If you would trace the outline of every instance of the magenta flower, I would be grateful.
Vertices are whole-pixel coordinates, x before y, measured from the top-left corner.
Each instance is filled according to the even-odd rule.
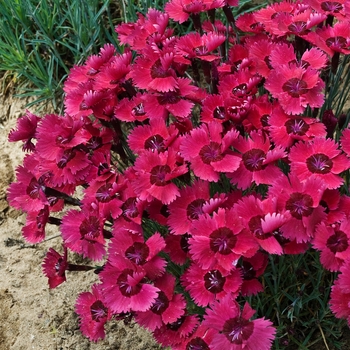
[[[278,146],[288,148],[294,145],[297,141],[302,140],[306,142],[311,141],[315,137],[326,137],[326,132],[325,125],[316,119],[299,116],[287,115],[280,106],[274,108],[268,120],[269,125],[268,129],[270,132],[270,136],[273,142]]]
[[[101,290],[101,285],[94,284],[92,287],[92,292],[84,292],[79,295],[76,302],[75,309],[76,313],[79,315],[80,321],[80,328],[82,333],[92,341],[96,342],[101,339],[104,339],[105,335],[104,325],[107,321],[111,319],[112,315],[109,309],[105,305],[103,300],[103,296]]]
[[[244,229],[236,213],[233,209],[227,210],[220,208],[217,213],[213,213],[212,217],[206,214],[201,216],[195,221],[193,221],[190,232],[193,236],[189,238],[190,252],[193,260],[199,264],[203,270],[215,270],[221,267],[229,271],[235,266],[237,260],[242,256],[250,257],[254,255],[259,248],[254,238],[249,231]]]
[[[321,251],[320,260],[323,266],[327,269],[331,271],[338,271],[344,262],[350,258],[350,233],[349,222],[346,218],[338,224],[330,226],[327,226],[323,223],[317,226],[315,236],[312,242],[313,247]]]
[[[291,215],[286,222],[284,222],[280,229],[284,237],[299,243],[303,242],[307,242],[314,237],[316,226],[320,223],[325,220],[326,216],[324,209],[320,204],[323,193],[325,189],[325,185],[323,181],[315,176],[311,176],[302,183],[299,179],[292,171],[289,178],[283,177],[277,180],[270,188],[268,194],[269,200],[277,202],[277,210],[283,213],[287,212]]]
[[[340,173],[350,168],[350,160],[337,148],[337,144],[331,139],[315,138],[310,142],[306,143],[301,141],[291,148],[289,156],[291,163],[291,172],[297,176],[300,181],[304,181],[313,175],[323,181],[326,187],[333,189],[337,188],[342,185],[344,181],[342,177],[339,176]]]
[[[190,135],[185,136],[180,145],[180,152],[184,159],[190,162],[190,165],[195,175],[204,180],[218,182],[220,172],[234,172],[238,167],[241,159],[229,149],[232,144],[232,141],[238,137],[238,132],[234,130],[229,131],[222,138],[222,125],[216,122],[212,122],[207,125],[203,124],[202,126],[191,131]]]
[[[254,181],[257,185],[262,184],[272,184],[276,179],[282,175],[281,169],[274,164],[280,159],[283,159],[286,155],[283,149],[279,146],[272,148],[269,141],[262,132],[258,132],[252,131],[249,138],[244,138],[240,136],[231,144],[240,153],[242,158],[236,171],[228,173],[227,176],[231,179],[231,183],[242,189],[248,189]]]
[[[101,286],[106,306],[114,313],[119,313],[132,311],[136,312],[140,311],[143,312],[149,310],[154,303],[158,296],[160,289],[149,283],[147,283],[146,276],[146,272],[140,267],[139,267],[130,260],[120,255],[115,255],[113,258],[113,265],[109,261],[99,275],[103,285]]]
[[[179,318],[174,322],[164,325],[154,331],[153,335],[157,342],[161,344],[165,347],[169,346],[173,347],[173,346],[181,344],[188,339],[197,327],[199,323],[199,321],[197,317],[193,315],[184,315]]]
[[[319,76],[318,72],[310,67],[305,68],[292,64],[287,65],[287,61],[285,65],[281,65],[272,71],[265,83],[265,88],[271,93],[274,98],[278,99],[282,107],[287,114],[301,114],[305,109],[308,106],[315,108],[321,107],[324,102],[324,97],[322,90],[324,87],[324,83]]]
[[[115,226],[113,230],[113,236],[109,245],[109,260],[112,265],[114,264],[114,257],[117,255],[123,256],[142,269],[146,274],[149,279],[154,279],[160,276],[164,273],[166,264],[165,260],[157,255],[165,246],[165,241],[158,232],[154,233],[148,240],[144,241],[143,236],[127,231],[120,231],[118,226]]]
[[[104,219],[100,217],[98,213],[91,210],[91,211],[86,207],[83,211],[73,210],[68,211],[62,219],[61,230],[63,239],[66,247],[73,251],[91,259],[97,261],[102,259],[105,253],[105,240],[103,236],[103,227]]]
[[[276,331],[272,326],[272,322],[263,318],[258,318],[252,321],[248,320],[254,315],[255,311],[246,302],[242,311],[238,303],[229,295],[222,299],[213,303],[207,310],[203,323],[203,325],[216,330],[216,334],[214,335],[210,345],[210,349],[217,350],[234,350],[249,349],[270,350]]]
[[[66,281],[65,271],[68,269],[67,254],[67,249],[68,248],[64,247],[64,252],[63,256],[61,255],[52,248],[49,249],[43,262],[42,267],[44,275],[48,278],[49,288],[55,288],[59,285]]]
[[[350,260],[346,260],[340,269],[340,273],[335,281],[331,291],[330,300],[330,308],[337,318],[347,319],[348,324],[350,325],[350,283],[349,285],[350,277]]]
[[[169,16],[172,19],[179,22],[180,24],[184,22],[188,19],[191,14],[196,14],[220,7],[224,7],[224,0],[198,0],[194,1],[190,0],[172,0],[165,4],[165,11]]]
[[[28,211],[26,219],[26,224],[22,228],[23,237],[25,238],[27,242],[32,243],[30,244],[38,243],[44,240],[45,236],[45,228],[47,223],[49,219],[50,210],[48,204],[38,211]]]
[[[174,294],[174,292],[176,281],[175,277],[167,273],[154,281],[154,286],[160,289],[157,297],[149,310],[142,312],[138,312],[135,318],[138,324],[152,331],[167,324],[171,324],[184,315],[186,306],[185,300],[182,294]]]
[[[160,153],[156,151],[147,150],[142,153],[136,160],[134,167],[136,174],[136,178],[131,183],[131,185],[138,196],[140,200],[145,200],[150,201],[155,198],[166,204],[171,203],[179,194],[179,189],[171,180],[176,178],[179,176],[184,174],[188,171],[186,165],[177,165],[176,162],[177,161],[175,152],[171,149],[167,151]]]
[[[24,141],[22,149],[24,151],[34,151],[35,146],[32,140],[36,135],[36,131],[38,123],[40,119],[39,117],[31,113],[27,110],[25,115],[19,118],[17,121],[16,129],[12,129],[9,134],[8,137],[9,142]]]
[[[205,307],[207,306],[216,300],[221,300],[225,295],[230,294],[238,296],[242,282],[240,270],[233,267],[233,265],[231,270],[227,271],[219,266],[214,269],[203,269],[194,262],[185,272],[181,277],[181,283],[188,292],[193,300],[197,305]]]

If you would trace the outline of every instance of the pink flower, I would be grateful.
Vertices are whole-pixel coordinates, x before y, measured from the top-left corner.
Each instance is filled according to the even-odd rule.
[[[324,87],[324,83],[319,76],[318,72],[310,67],[305,68],[292,64],[287,65],[287,61],[285,65],[281,65],[272,71],[265,83],[265,88],[271,93],[274,98],[278,99],[282,107],[287,114],[301,114],[305,109],[308,106],[315,108],[321,107],[324,102],[324,97],[322,90]]]
[[[76,302],[75,309],[76,313],[79,315],[80,321],[80,328],[82,333],[92,341],[96,342],[101,339],[104,339],[105,335],[104,326],[107,321],[111,319],[112,315],[109,309],[105,305],[103,300],[103,296],[101,292],[101,286],[94,284],[92,287],[92,292],[84,292],[79,295]]]
[[[344,181],[342,177],[339,176],[340,173],[350,168],[350,161],[338,148],[336,143],[331,139],[315,138],[310,142],[298,142],[290,151],[289,158],[291,162],[291,172],[297,176],[300,181],[304,181],[312,175],[322,180],[327,187],[331,189],[335,189],[342,185]]]
[[[179,22],[180,24],[184,22],[188,19],[191,14],[196,14],[210,10],[216,8],[224,6],[224,0],[198,0],[194,1],[190,0],[170,0],[165,6],[165,11],[169,16],[172,19]]]
[[[199,219],[193,222],[190,231],[192,235],[189,239],[190,251],[193,260],[199,264],[204,269],[216,270],[221,267],[229,271],[235,266],[236,262],[242,255],[249,257],[253,256],[256,252],[258,248],[254,238],[248,230],[244,230],[236,213],[233,209],[227,210],[220,208],[217,213],[213,213],[212,217],[206,214],[199,217]]]
[[[40,119],[39,117],[31,113],[27,109],[25,116],[20,117],[17,121],[16,129],[12,129],[9,134],[8,138],[9,142],[24,141],[22,149],[24,151],[34,151],[35,147],[34,143],[32,141],[36,134],[37,125]]]
[[[234,130],[227,132],[226,135],[222,136],[222,125],[216,122],[212,122],[207,125],[203,124],[202,126],[191,131],[190,135],[185,136],[181,143],[180,148],[181,154],[185,160],[189,161],[195,175],[204,180],[213,181],[218,182],[220,172],[234,172],[238,167],[241,159],[231,151],[230,148],[232,141],[238,137],[238,132]]]
[[[140,200],[145,200],[150,201],[155,198],[166,204],[171,203],[179,194],[179,189],[171,180],[176,178],[179,176],[184,174],[188,171],[186,165],[177,165],[176,162],[177,161],[175,152],[171,149],[167,151],[160,153],[156,151],[147,150],[142,153],[136,160],[134,167],[136,174],[136,178],[130,183]]]
[[[331,291],[330,300],[330,308],[337,318],[342,318],[347,319],[348,324],[350,325],[350,282],[349,284],[350,278],[350,260],[346,260],[340,269],[340,273],[335,281]]]
[[[166,263],[164,259],[157,255],[165,246],[165,241],[158,232],[154,233],[146,242],[141,235],[124,231],[120,231],[118,226],[115,226],[113,232],[113,236],[109,245],[109,260],[112,265],[114,264],[114,257],[117,255],[123,256],[139,267],[144,270],[148,278],[152,280],[162,275],[165,269]]]
[[[48,278],[49,288],[55,288],[62,283],[66,281],[65,271],[68,269],[67,254],[67,249],[68,248],[64,247],[64,252],[63,256],[61,255],[52,248],[49,249],[43,262],[42,267],[44,275]]]
[[[32,244],[40,242],[44,240],[45,236],[45,229],[46,225],[49,220],[49,216],[50,212],[48,204],[38,211],[29,211],[27,214],[25,227],[24,225],[22,229],[23,235],[27,242]]]
[[[325,185],[323,181],[315,176],[311,176],[302,183],[292,171],[289,178],[283,177],[277,180],[270,188],[268,194],[269,200],[277,202],[277,210],[281,212],[286,212],[291,215],[283,224],[280,229],[284,237],[299,243],[303,242],[307,242],[314,237],[316,226],[320,223],[325,220],[326,216],[324,209],[320,204],[323,193],[325,189]]]
[[[334,271],[338,271],[344,262],[350,258],[350,234],[349,221],[346,219],[340,222],[340,224],[336,224],[331,226],[327,226],[323,223],[317,226],[315,236],[312,242],[313,247],[321,251],[320,261],[327,270]]]
[[[152,331],[164,325],[172,323],[184,315],[186,306],[185,300],[182,294],[174,294],[174,292],[176,281],[175,277],[167,273],[154,281],[154,286],[160,289],[157,297],[149,310],[142,312],[138,312],[135,318],[138,324]]]
[[[237,151],[241,153],[241,160],[238,168],[236,171],[228,173],[227,176],[231,179],[231,183],[242,189],[246,189],[250,187],[254,181],[257,185],[262,184],[272,184],[276,179],[282,175],[281,169],[274,164],[278,160],[285,157],[285,151],[279,146],[272,148],[269,141],[262,132],[252,131],[249,138],[244,138],[240,136],[231,144]]]
[[[159,289],[146,281],[146,272],[141,268],[128,259],[118,254],[113,257],[113,264],[109,262],[105,265],[99,276],[102,281],[102,286],[101,286],[106,306],[114,313],[119,313],[132,311],[136,312],[140,311],[143,312],[149,310],[158,296]]]
[[[181,283],[189,293],[194,302],[198,305],[205,307],[215,301],[222,299],[225,295],[230,294],[238,296],[242,282],[241,274],[239,269],[235,269],[233,265],[231,270],[227,271],[219,266],[214,269],[202,269],[197,263],[193,263],[185,272],[181,277]]]
[[[276,331],[272,326],[272,322],[263,318],[258,318],[252,321],[248,320],[254,315],[255,311],[246,302],[242,311],[238,303],[229,295],[222,299],[213,303],[207,310],[203,323],[203,325],[217,330],[210,344],[210,349],[217,350],[231,350],[252,349],[267,350],[271,349],[272,344]]]
[[[75,210],[71,210],[63,217],[61,227],[62,237],[65,243],[65,246],[73,251],[91,259],[97,261],[102,259],[105,253],[105,240],[103,236],[103,219],[95,212],[90,208],[85,207],[85,209],[81,211]]]
[[[326,137],[326,132],[324,124],[314,118],[310,118],[299,116],[287,115],[280,106],[273,109],[268,121],[269,125],[268,129],[270,132],[270,136],[273,142],[277,145],[286,148],[293,146],[297,141],[302,140],[307,142],[312,140],[315,137]]]

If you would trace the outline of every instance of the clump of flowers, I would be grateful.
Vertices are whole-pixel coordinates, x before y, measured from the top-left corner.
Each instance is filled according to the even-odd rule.
[[[42,268],[52,289],[68,279],[67,271],[95,270],[100,281],[77,299],[76,308],[83,334],[95,342],[105,336],[104,324],[114,318],[132,317],[141,325],[151,331],[158,342],[173,349],[270,349],[276,332],[272,322],[264,318],[254,318],[255,311],[243,299],[265,290],[258,278],[265,272],[269,255],[301,254],[313,247],[321,252],[321,261],[326,270],[342,272],[335,284],[331,297],[331,307],[337,317],[350,319],[348,276],[350,256],[348,173],[350,166],[349,128],[342,118],[323,108],[329,92],[329,80],[350,50],[350,25],[348,2],[284,1],[235,18],[232,13],[237,1],[171,1],[165,7],[165,12],[151,9],[134,23],[122,24],[116,28],[123,53],[108,43],[81,66],[74,67],[64,85],[65,97],[65,115],[50,114],[40,118],[27,111],[9,135],[9,141],[24,141],[23,150],[28,152],[23,163],[17,170],[17,180],[7,189],[10,205],[27,213],[23,236],[30,244],[44,241],[46,225],[59,225],[63,247],[62,255],[50,248]],[[79,254],[99,266],[79,266],[69,263],[69,251]],[[177,34],[171,25],[171,19],[180,23],[193,22],[194,32]]]

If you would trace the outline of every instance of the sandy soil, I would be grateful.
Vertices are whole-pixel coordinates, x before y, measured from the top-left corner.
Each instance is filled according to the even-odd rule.
[[[9,207],[6,201],[6,189],[9,183],[15,180],[15,168],[21,162],[23,155],[20,144],[8,143],[7,138],[8,132],[15,126],[17,118],[25,112],[25,102],[13,100],[0,96],[0,160],[0,270],[1,274],[0,285],[0,350],[95,350],[152,350],[161,349],[147,332],[133,323],[126,325],[121,321],[111,321],[108,326],[106,339],[96,344],[92,343],[82,336],[79,329],[77,316],[74,312],[74,306],[77,295],[83,291],[88,291],[92,283],[97,280],[97,276],[90,272],[67,272],[67,282],[52,290],[49,289],[46,277],[42,274],[41,265],[47,251],[51,247],[61,252],[60,238],[48,240],[38,245],[33,246],[26,244],[21,235],[21,228],[25,223],[25,215]],[[55,236],[59,233],[51,228],[47,233],[48,238]]]

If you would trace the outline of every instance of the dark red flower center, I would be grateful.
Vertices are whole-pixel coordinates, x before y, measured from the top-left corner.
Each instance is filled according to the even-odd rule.
[[[152,79],[159,78],[164,78],[169,76],[170,75],[168,69],[165,69],[162,64],[159,58],[153,65],[150,70],[150,72]]]
[[[92,243],[96,241],[96,240],[100,234],[100,223],[98,218],[94,216],[88,216],[90,217],[84,219],[80,225],[80,229],[81,239],[84,239]]]
[[[96,195],[95,196],[97,200],[98,201],[102,203],[106,203],[112,200],[113,196],[111,196],[111,193],[112,185],[108,183],[102,186],[96,191]]]
[[[133,108],[131,112],[133,116],[141,116],[145,115],[145,112],[144,107],[142,103],[139,104]]]
[[[210,292],[214,294],[215,294],[219,293],[223,291],[223,287],[225,283],[226,279],[218,270],[211,270],[204,275],[204,284],[206,289]]]
[[[145,149],[156,150],[159,152],[165,152],[164,139],[161,135],[156,134],[158,135],[153,135],[146,140],[144,144],[144,147]]]
[[[63,169],[67,164],[67,163],[75,157],[76,153],[73,149],[66,149],[61,157],[61,158],[57,163],[58,168]]]
[[[311,196],[310,195],[297,192],[291,194],[289,199],[287,201],[285,206],[287,211],[288,210],[289,210],[292,216],[298,219],[302,219],[302,217],[306,217],[310,215],[313,211],[313,200]]]
[[[239,97],[241,97],[245,96],[248,92],[248,88],[246,83],[243,83],[233,88],[232,91],[233,94]]]
[[[256,277],[256,272],[253,266],[250,262],[246,261],[243,261],[242,265],[243,279],[246,280],[250,280]]]
[[[217,106],[213,111],[213,117],[216,119],[222,120],[225,119],[226,115],[225,117],[225,108],[222,106]]]
[[[167,328],[171,330],[176,332],[177,331],[178,331],[184,322],[186,318],[184,317],[186,316],[182,316],[174,322],[172,323],[167,324]]]
[[[289,31],[293,33],[294,34],[300,35],[304,35],[308,33],[309,30],[307,28],[307,23],[303,21],[296,21],[288,26]]]
[[[130,197],[124,202],[121,208],[122,208],[123,212],[123,216],[127,218],[134,218],[138,216],[139,214],[139,212],[136,205],[137,198],[135,197]]]
[[[193,49],[195,50],[193,50],[195,54],[199,56],[203,55],[207,55],[209,51],[208,50],[207,46],[205,45],[201,45],[203,46],[200,46],[196,48]]]
[[[151,307],[151,311],[156,314],[159,315],[160,315],[167,309],[169,305],[169,301],[166,295],[163,291],[159,291],[161,292],[158,292],[158,296],[155,300]]]
[[[224,323],[223,330],[222,332],[230,342],[237,345],[241,345],[244,341],[248,340],[251,335],[252,335],[254,328],[254,323],[247,320],[245,320],[239,317],[235,317],[228,320]]]
[[[117,284],[119,287],[121,294],[127,297],[130,297],[139,293],[142,287],[140,283],[135,284],[135,281],[132,279],[134,270],[129,269],[125,269],[119,276],[117,280]],[[129,277],[130,279],[132,281],[129,281]]]
[[[305,135],[309,128],[309,124],[305,123],[303,119],[295,118],[297,119],[289,119],[285,124],[286,129],[288,134],[292,134],[301,136]]]
[[[210,237],[210,247],[212,251],[217,252],[223,255],[227,255],[231,253],[233,248],[235,247],[237,241],[237,237],[233,234],[232,230],[227,227],[220,227],[211,233],[209,237]]]
[[[160,186],[164,186],[168,184],[170,182],[165,180],[167,173],[168,175],[171,171],[170,167],[167,165],[158,165],[154,167],[153,167],[150,173],[150,183],[153,185]]]
[[[207,344],[204,340],[199,337],[197,337],[193,339],[188,343],[187,344],[185,350],[210,350],[209,346]]]
[[[335,51],[337,51],[341,52],[342,50],[343,49],[347,47],[347,39],[341,36],[336,36],[334,37],[333,37],[326,39],[326,45]]]
[[[204,199],[197,199],[193,201],[187,206],[187,217],[191,220],[196,220],[200,217],[199,216],[203,214],[203,210],[202,208],[205,201]]]
[[[45,187],[39,184],[37,180],[33,177],[30,182],[26,189],[26,193],[33,199],[36,199],[40,198],[40,192],[43,192],[45,189]]]
[[[341,11],[343,8],[342,4],[341,4],[338,2],[328,1],[324,1],[326,2],[322,2],[321,5],[322,10],[326,11],[327,12],[337,13]]]
[[[320,174],[326,174],[330,172],[333,166],[333,163],[331,159],[326,155],[322,153],[318,153],[311,156],[306,160],[306,164],[309,171],[313,173]]]
[[[333,235],[329,237],[326,244],[329,249],[330,249],[332,253],[336,254],[338,252],[342,252],[346,250],[349,246],[349,242],[348,237],[343,231],[336,231]]]
[[[251,149],[243,154],[242,159],[246,169],[252,172],[261,170],[263,167],[263,163],[265,159],[266,155],[262,150],[258,149]]]
[[[98,322],[107,317],[108,313],[108,310],[102,302],[103,301],[97,300],[91,305],[90,310],[91,316],[93,321]]]
[[[167,91],[169,92],[164,92],[162,95],[157,97],[157,99],[160,105],[169,104],[175,104],[177,103],[182,99],[176,91]]]
[[[60,135],[56,137],[56,145],[59,146],[63,145],[70,142],[73,138],[73,135],[69,135],[65,136]]]
[[[189,245],[188,240],[189,242],[190,235],[186,234],[182,235],[181,234],[180,243],[180,247],[185,253],[189,252]]]
[[[282,87],[283,91],[287,92],[290,96],[296,98],[308,92],[307,84],[305,81],[298,78],[292,78],[285,82]]]
[[[219,143],[215,142],[210,142],[209,144],[202,147],[199,153],[200,156],[202,160],[205,164],[210,164],[211,162],[215,162],[221,160],[223,157],[221,153],[221,147]]]
[[[125,257],[132,261],[133,262],[138,265],[143,265],[146,261],[149,255],[149,248],[145,243],[139,242],[135,242],[133,245],[128,248],[125,252]]]

